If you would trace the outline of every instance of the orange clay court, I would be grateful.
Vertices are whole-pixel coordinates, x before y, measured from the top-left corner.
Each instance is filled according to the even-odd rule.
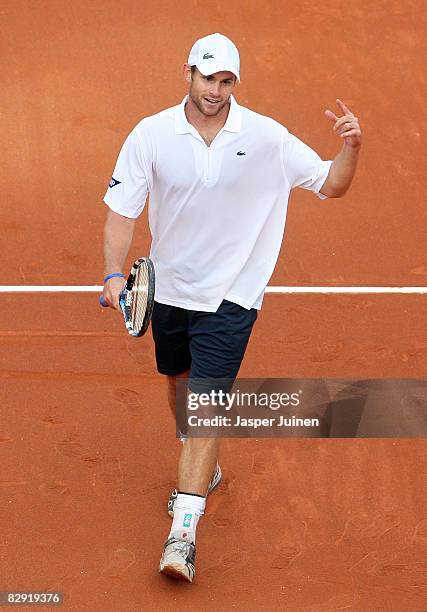
[[[179,445],[168,409],[164,379],[156,373],[151,333],[138,340],[128,337],[118,313],[99,308],[97,293],[12,293],[0,292],[0,365],[2,417],[0,423],[1,591],[57,590],[65,594],[62,609],[80,612],[192,611],[391,612],[426,610],[427,526],[423,439],[225,439],[222,450],[223,482],[210,498],[198,531],[197,579],[193,585],[168,580],[157,571],[163,540],[171,523],[164,506],[175,483]],[[66,2],[9,0],[2,3],[2,155],[1,285],[99,285],[102,281],[102,230],[106,208],[102,201],[118,152],[126,135],[141,118],[178,103],[187,92],[180,71],[193,41],[217,30],[234,39],[242,56],[241,83],[235,94],[239,103],[276,118],[327,160],[338,151],[323,112],[340,96],[360,119],[365,139],[356,180],[345,199],[323,201],[298,189],[291,197],[284,243],[270,286],[422,287],[427,285],[426,214],[424,186],[426,121],[424,75],[425,2],[418,0],[344,3],[339,0],[283,2],[149,2],[102,0]],[[427,299],[423,293],[268,294],[258,318],[240,374],[245,377],[424,378],[427,364]],[[139,223],[129,260],[149,252],[146,211]]]

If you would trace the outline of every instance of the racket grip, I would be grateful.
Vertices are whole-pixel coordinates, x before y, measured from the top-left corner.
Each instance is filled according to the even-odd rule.
[[[102,294],[99,298],[99,302],[102,307],[108,307],[108,304]]]

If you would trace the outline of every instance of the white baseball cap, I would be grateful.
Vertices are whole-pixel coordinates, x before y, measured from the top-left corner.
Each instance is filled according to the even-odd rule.
[[[192,66],[195,65],[200,72],[205,76],[213,74],[217,72],[226,71],[232,72],[240,83],[240,61],[238,49],[230,39],[223,35],[218,33],[214,33],[197,40],[194,44],[190,52],[188,60],[188,64]]]

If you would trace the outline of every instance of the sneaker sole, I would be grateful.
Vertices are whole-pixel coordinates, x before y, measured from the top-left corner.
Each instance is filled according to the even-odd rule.
[[[182,566],[173,563],[164,566],[163,568],[158,571],[168,576],[177,580],[188,582],[192,582],[193,578],[190,578],[186,573],[182,571]]]

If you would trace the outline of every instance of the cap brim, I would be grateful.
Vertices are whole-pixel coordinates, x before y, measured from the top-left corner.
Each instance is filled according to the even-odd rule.
[[[205,76],[208,76],[216,73],[225,71],[230,72],[235,75],[238,81],[240,82],[240,76],[239,71],[235,67],[222,63],[213,63],[209,62],[209,63],[202,64],[204,63],[196,64],[197,69]]]

